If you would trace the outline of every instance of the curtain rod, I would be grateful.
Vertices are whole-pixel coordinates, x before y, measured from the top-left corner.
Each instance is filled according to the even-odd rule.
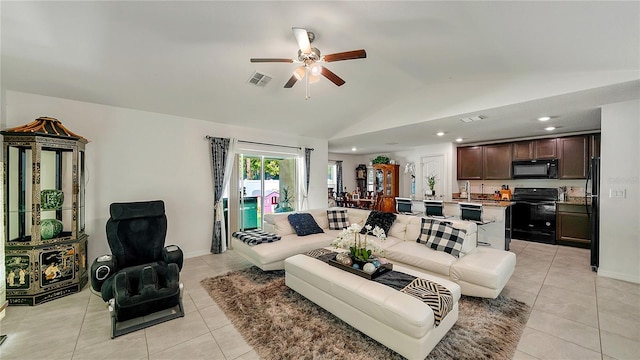
[[[276,146],[281,147],[298,149],[299,150],[303,148],[301,147],[300,147],[285,145],[267,143],[250,141],[242,140],[238,140],[238,142],[261,145],[272,146]],[[214,138],[211,136],[207,135],[205,138],[208,140]],[[314,148],[308,148],[312,151],[314,151]]]

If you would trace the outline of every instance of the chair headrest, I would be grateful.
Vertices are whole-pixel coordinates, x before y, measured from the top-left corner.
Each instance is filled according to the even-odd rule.
[[[122,203],[112,203],[110,206],[110,213],[111,219],[115,221],[139,218],[154,217],[161,216],[165,214],[164,202],[161,200],[157,200],[153,201],[136,202]]]

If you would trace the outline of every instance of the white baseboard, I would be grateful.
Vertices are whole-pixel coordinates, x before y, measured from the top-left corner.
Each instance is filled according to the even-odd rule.
[[[205,251],[200,251],[185,253],[184,256],[185,259],[192,258],[205,255],[211,254],[211,252],[209,251],[203,250]]]
[[[598,268],[597,275],[600,276],[629,282],[634,283],[640,284],[640,275],[637,277],[632,276],[628,274],[621,273],[604,270],[602,268]]]

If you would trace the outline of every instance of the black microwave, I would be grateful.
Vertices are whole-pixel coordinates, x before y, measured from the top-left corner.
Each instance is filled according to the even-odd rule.
[[[520,160],[512,162],[512,179],[558,179],[558,159],[549,159],[547,160]]]

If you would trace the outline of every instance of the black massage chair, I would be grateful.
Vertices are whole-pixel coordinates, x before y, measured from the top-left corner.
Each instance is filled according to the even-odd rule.
[[[102,299],[108,303],[111,316],[112,338],[148,327],[165,321],[184,316],[182,297],[183,286],[180,282],[180,272],[183,262],[183,253],[177,245],[164,246],[167,229],[167,221],[163,200],[141,202],[117,203],[110,204],[110,216],[106,225],[107,240],[112,254],[97,257],[91,266],[91,285],[94,290],[101,293]],[[148,321],[136,322],[130,326],[121,326],[121,323],[134,318],[143,317],[152,313],[159,313]]]

